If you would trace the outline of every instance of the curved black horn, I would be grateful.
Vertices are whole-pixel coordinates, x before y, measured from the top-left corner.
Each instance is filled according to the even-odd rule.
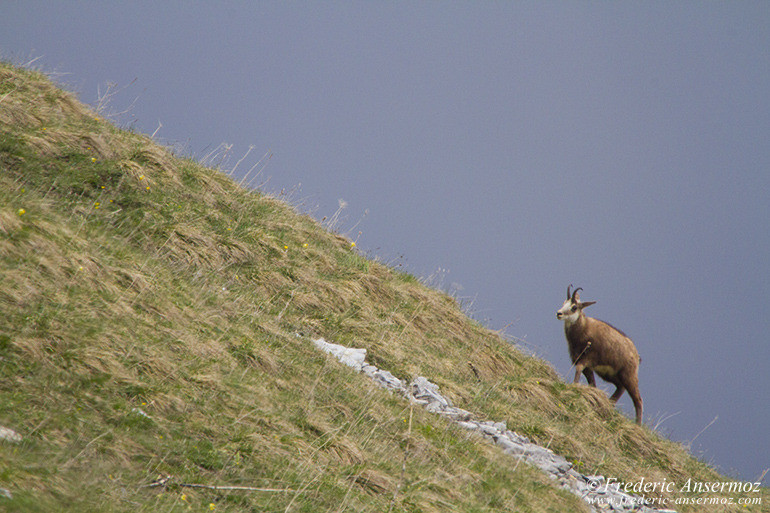
[[[583,290],[582,287],[579,287],[575,289],[574,290],[571,297],[572,301],[575,301],[575,297],[578,292],[578,291]]]
[[[569,284],[567,290],[567,299],[569,300],[571,297],[571,292],[570,290],[573,285],[571,284]]]

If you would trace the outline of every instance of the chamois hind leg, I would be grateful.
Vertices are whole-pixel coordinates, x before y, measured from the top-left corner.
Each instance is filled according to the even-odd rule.
[[[595,387],[596,387],[595,377],[594,374],[593,370],[587,368],[583,370],[583,373],[587,380],[589,385]]]
[[[635,408],[636,422],[637,424],[641,425],[642,423],[643,402],[641,396],[638,385],[638,379],[634,374],[625,382],[625,386],[629,393],[632,399]]]

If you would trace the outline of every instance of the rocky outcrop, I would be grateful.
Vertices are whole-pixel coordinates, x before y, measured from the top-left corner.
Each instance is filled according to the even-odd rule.
[[[448,419],[463,428],[475,433],[495,444],[504,452],[541,470],[562,487],[580,497],[596,512],[616,511],[634,511],[642,513],[672,513],[672,510],[656,509],[645,503],[643,499],[621,492],[617,486],[609,485],[604,476],[586,475],[575,470],[569,461],[547,448],[531,442],[528,438],[508,429],[505,422],[483,421],[474,420],[474,415],[470,412],[454,406],[439,391],[439,387],[424,377],[418,376],[408,384],[386,371],[365,362],[366,350],[346,347],[328,342],[321,338],[312,341],[317,348],[333,355],[341,362],[370,377],[378,386],[400,394],[412,402],[423,405],[425,409]]]

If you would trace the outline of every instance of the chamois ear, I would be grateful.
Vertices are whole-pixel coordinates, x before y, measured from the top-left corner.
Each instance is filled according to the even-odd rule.
[[[595,301],[589,301],[585,302],[581,302],[580,304],[580,307],[581,309],[594,304],[597,302]]]

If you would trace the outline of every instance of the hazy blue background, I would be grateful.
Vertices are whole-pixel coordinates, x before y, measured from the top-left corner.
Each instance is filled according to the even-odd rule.
[[[0,50],[5,59],[34,62],[93,105],[108,81],[127,87],[113,97],[109,110],[132,110],[118,119],[145,133],[157,132],[158,139],[201,157],[226,141],[234,146],[222,166],[232,168],[252,144],[255,148],[238,169],[245,172],[268,150],[274,154],[256,184],[270,177],[266,191],[294,190],[293,202],[318,218],[334,215],[340,198],[348,202],[338,229],[356,239],[361,250],[407,269],[462,297],[476,318],[523,340],[523,346],[551,361],[565,378],[572,377],[562,327],[554,317],[570,283],[584,287],[583,299],[599,301],[588,313],[616,324],[632,336],[643,358],[640,374],[646,421],[677,440],[693,443],[693,451],[735,476],[754,481],[770,463],[770,342],[770,8],[769,2],[655,2],[317,3],[71,2],[1,1],[0,6]],[[631,410],[627,394],[621,403],[626,413]]]

